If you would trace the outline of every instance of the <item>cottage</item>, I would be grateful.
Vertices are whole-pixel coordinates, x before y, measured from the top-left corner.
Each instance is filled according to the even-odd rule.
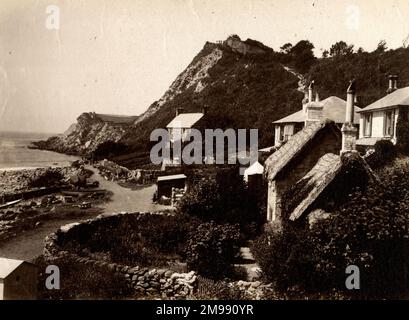
[[[267,221],[281,223],[281,198],[285,190],[304,176],[317,162],[324,154],[339,152],[341,145],[341,133],[339,129],[333,121],[325,120],[312,122],[307,125],[300,131],[294,135],[282,146],[266,160],[264,174],[268,181],[267,208]]]
[[[331,96],[321,101],[319,99],[318,93],[316,93],[316,98],[314,103],[313,98],[313,86],[314,82],[312,81],[302,102],[303,108],[295,113],[273,122],[275,133],[274,147],[279,147],[289,139],[293,135],[299,131],[309,123],[314,120],[319,120],[328,119],[334,121],[340,128],[345,121],[345,113],[346,101],[335,96]],[[357,112],[362,109],[354,105],[354,115],[355,115],[353,123],[357,126],[359,126],[359,117]],[[317,111],[314,105],[315,105],[323,109]]]
[[[0,300],[22,300],[37,299],[37,290],[38,268],[33,264],[24,261],[4,258],[0,258]]]
[[[188,143],[188,138],[191,132],[191,129],[197,127],[207,111],[203,108],[202,112],[196,113],[183,113],[183,108],[177,108],[175,117],[166,127],[168,131],[170,144],[170,161],[162,163],[164,167],[172,165],[181,165],[181,160],[178,156],[173,154],[173,147],[176,141],[181,140],[182,142],[181,147],[183,150],[183,143]]]
[[[163,196],[170,198],[172,195],[172,188],[183,189],[186,187],[186,179],[187,179],[186,175],[182,174],[176,174],[178,175],[174,175],[162,176],[157,178],[157,194],[159,199]]]
[[[341,197],[340,193],[345,195],[360,184],[365,185],[368,179],[377,179],[367,164],[359,155],[356,149],[356,138],[357,130],[354,123],[355,82],[351,82],[347,92],[346,111],[345,121],[341,129],[342,135],[341,144],[333,143],[331,148],[327,145],[317,142],[311,145],[312,137],[325,127],[324,123],[332,123],[334,128],[333,122],[326,122],[310,123],[299,132],[289,139],[287,143],[266,160],[266,176],[268,180],[268,191],[267,220],[276,223],[280,227],[285,219],[292,221],[298,220],[303,216],[307,216],[311,213],[325,215],[325,209],[331,206],[332,202],[336,203]],[[354,161],[354,172],[350,171],[349,164]],[[287,206],[284,218],[283,205]],[[357,179],[353,179],[359,173],[363,174]],[[352,179],[345,179],[345,175],[349,175]],[[289,190],[293,190],[293,194],[288,196]],[[286,203],[281,203],[284,196]],[[316,159],[312,157],[319,155]],[[292,161],[294,165],[289,166]]]
[[[392,74],[389,78],[389,87],[386,91],[387,95],[357,112],[360,114],[360,123],[359,138],[357,141],[357,145],[364,146],[373,146],[378,141],[384,139],[389,140],[395,144],[397,143],[396,125],[399,115],[403,115],[408,116],[406,110],[409,110],[409,87],[402,88],[398,89],[397,84],[397,76]]]

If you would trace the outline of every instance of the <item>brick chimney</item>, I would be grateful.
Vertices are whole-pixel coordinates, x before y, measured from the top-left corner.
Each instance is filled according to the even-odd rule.
[[[316,92],[315,101],[312,101],[306,104],[306,116],[305,125],[307,125],[312,122],[321,121],[323,118],[323,106],[321,102],[320,104],[320,100],[318,92]]]
[[[393,92],[398,89],[397,85],[398,77],[397,75],[389,75],[389,85],[387,90],[386,93],[389,94]]]
[[[341,129],[342,135],[342,144],[341,155],[352,152],[356,152],[356,143],[357,129],[354,125],[354,104],[356,92],[356,84],[355,80],[352,80],[347,90],[347,94],[346,111],[345,121]]]
[[[184,110],[183,108],[182,108],[176,108],[176,116],[177,116],[185,111]]]
[[[202,108],[202,112],[205,116],[206,115],[208,107],[207,106],[203,106]]]

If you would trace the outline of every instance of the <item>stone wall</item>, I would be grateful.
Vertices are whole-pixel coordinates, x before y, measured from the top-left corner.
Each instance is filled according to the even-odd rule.
[[[88,232],[93,232],[102,225],[115,225],[120,219],[127,218],[133,218],[137,219],[146,214],[154,214],[167,215],[168,213],[159,212],[154,213],[135,212],[137,213],[124,213],[104,214],[100,215],[93,219],[89,219],[78,223],[74,223],[63,226],[55,232],[46,237],[44,249],[44,259],[50,263],[60,259],[68,260],[73,263],[91,267],[95,270],[105,271],[109,270],[125,278],[129,285],[137,295],[143,295],[149,298],[150,297],[166,299],[187,299],[192,298],[197,299],[198,289],[198,277],[194,271],[186,273],[179,273],[169,268],[148,268],[140,266],[130,266],[97,259],[86,256],[81,256],[76,253],[69,250],[63,245],[69,241],[77,241]],[[242,293],[242,297],[248,299],[263,299],[268,291],[272,290],[271,285],[265,285],[258,281],[251,282],[241,281],[236,282],[225,283],[228,287],[237,289]]]
[[[50,262],[63,258],[72,261],[72,263],[80,264],[93,267],[96,270],[110,270],[124,277],[135,291],[135,293],[151,296],[159,296],[163,298],[185,298],[192,294],[196,280],[196,275],[194,272],[184,273],[178,273],[170,269],[164,268],[153,269],[137,266],[129,266],[81,256],[64,248],[64,243],[68,240],[76,241],[79,236],[87,232],[93,232],[96,225],[106,224],[109,225],[115,220],[121,219],[122,217],[131,215],[137,218],[138,216],[152,213],[117,213],[108,215],[100,215],[94,219],[90,219],[79,223],[75,223],[63,226],[54,233],[46,237],[44,251],[44,258]]]

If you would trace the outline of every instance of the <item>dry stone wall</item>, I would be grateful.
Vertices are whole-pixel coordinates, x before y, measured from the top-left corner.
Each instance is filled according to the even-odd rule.
[[[95,259],[81,256],[64,248],[63,243],[69,239],[74,240],[79,236],[85,232],[92,232],[96,224],[109,224],[125,215],[132,215],[136,218],[141,215],[151,213],[116,213],[118,214],[101,215],[93,219],[87,220],[83,222],[70,224],[62,227],[54,233],[46,237],[45,241],[44,254],[45,259],[51,262],[63,258],[78,264],[90,266],[98,270],[110,270],[124,277],[135,291],[137,293],[149,296],[159,296],[163,298],[186,298],[192,294],[196,283],[196,275],[194,272],[184,273],[179,273],[172,270],[164,268],[158,269],[155,268],[151,269],[139,266],[129,266]]]

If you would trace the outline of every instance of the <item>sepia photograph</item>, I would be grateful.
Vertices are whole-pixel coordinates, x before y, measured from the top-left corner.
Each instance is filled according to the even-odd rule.
[[[154,317],[237,316],[262,319],[256,301],[343,300],[409,300],[409,2],[405,0],[85,0],[0,0],[0,300],[130,300],[147,305]]]

